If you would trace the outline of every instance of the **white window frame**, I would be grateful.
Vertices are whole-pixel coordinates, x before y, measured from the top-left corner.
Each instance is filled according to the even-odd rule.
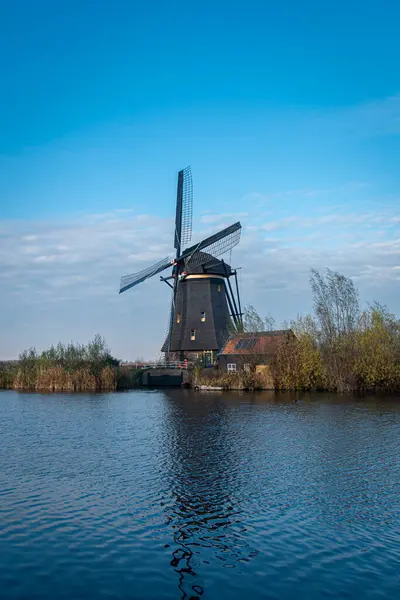
[[[236,372],[237,370],[237,364],[235,363],[227,363],[227,371],[230,372]]]

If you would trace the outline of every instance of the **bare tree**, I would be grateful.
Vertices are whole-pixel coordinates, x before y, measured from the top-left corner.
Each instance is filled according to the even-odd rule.
[[[243,322],[243,326],[245,332],[254,332],[271,331],[275,329],[275,320],[272,316],[268,315],[265,317],[263,319],[252,304],[248,304],[244,309]]]
[[[360,313],[358,292],[352,280],[327,268],[325,276],[315,269],[311,269],[311,273],[310,282],[313,295],[315,313],[320,326],[322,341],[330,341],[339,337],[344,334],[348,334],[355,330],[358,322]]]
[[[275,319],[270,315],[268,313],[268,315],[264,317],[264,321],[265,331],[272,331],[275,329],[276,325]]]

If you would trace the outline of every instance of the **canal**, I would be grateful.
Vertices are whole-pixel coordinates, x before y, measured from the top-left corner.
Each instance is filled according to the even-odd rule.
[[[325,394],[299,395],[265,393],[202,393],[173,389],[94,395],[0,393],[0,586],[2,598],[79,599],[127,598],[134,599],[248,599],[400,598],[400,398],[377,397],[357,398]]]

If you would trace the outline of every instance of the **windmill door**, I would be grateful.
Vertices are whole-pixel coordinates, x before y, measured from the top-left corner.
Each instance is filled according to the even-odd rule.
[[[211,351],[207,351],[203,352],[203,363],[204,367],[208,367],[213,365],[213,352]]]

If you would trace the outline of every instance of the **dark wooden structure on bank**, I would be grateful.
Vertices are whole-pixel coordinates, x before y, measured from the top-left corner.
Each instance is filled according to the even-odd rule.
[[[238,330],[242,327],[242,317],[237,272],[229,265],[218,258],[231,250],[240,241],[241,223],[237,222],[190,247],[185,247],[191,238],[193,190],[190,167],[179,172],[178,177],[174,245],[176,251],[175,258],[167,257],[142,271],[121,278],[120,293],[171,267],[172,273],[167,277],[160,276],[161,280],[172,288],[170,314],[166,338],[162,348],[168,360],[201,359],[204,365],[213,364],[219,351],[225,343],[229,331]],[[234,285],[230,284],[233,277]]]
[[[260,332],[252,332],[235,334],[231,336],[224,345],[218,356],[218,365],[222,371],[235,372],[249,369],[253,369],[261,365],[269,365],[275,357],[280,345],[288,341],[294,334],[292,330],[279,330]]]
[[[177,369],[154,368],[150,369],[144,369],[140,374],[138,378],[138,382],[140,386],[155,387],[176,387],[189,386],[191,385],[192,377],[191,372],[187,369]]]
[[[230,266],[210,255],[202,253],[204,263],[197,265],[191,266],[190,261],[185,267],[186,275],[178,284],[170,338],[166,339],[162,348],[163,352],[177,354],[181,357],[182,352],[188,359],[195,359],[202,353],[204,364],[212,364],[218,351],[223,345],[226,340],[228,330],[231,325],[231,313],[228,301],[228,293],[226,279],[232,275],[232,270]]]

